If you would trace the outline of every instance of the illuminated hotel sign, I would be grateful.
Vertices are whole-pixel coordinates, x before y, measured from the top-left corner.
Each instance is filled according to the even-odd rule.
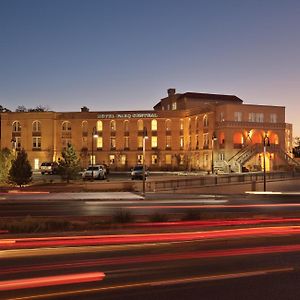
[[[134,118],[157,118],[158,116],[158,114],[154,113],[127,113],[121,114],[115,113],[117,114],[98,114],[97,117],[99,119],[110,119],[127,118],[127,119]]]

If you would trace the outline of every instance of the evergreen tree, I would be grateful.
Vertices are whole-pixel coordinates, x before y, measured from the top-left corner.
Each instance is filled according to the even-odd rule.
[[[68,182],[72,179],[76,179],[81,168],[80,165],[80,160],[77,156],[75,150],[71,144],[68,144],[67,148],[62,152],[62,158],[60,158],[58,162],[59,164],[59,172],[62,178]]]
[[[0,183],[3,183],[8,182],[9,170],[10,170],[13,157],[12,153],[11,152],[8,148],[5,148],[0,150]]]
[[[16,184],[20,186],[27,184],[32,181],[32,169],[30,164],[28,160],[26,151],[22,148],[18,153],[16,159],[12,161],[12,163],[11,167],[9,171],[9,181]]]

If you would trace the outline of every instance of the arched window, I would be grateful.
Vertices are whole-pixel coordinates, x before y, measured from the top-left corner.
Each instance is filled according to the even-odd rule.
[[[98,120],[96,124],[96,130],[99,132],[103,131],[103,122],[99,120]]]
[[[199,127],[198,116],[197,118],[196,116],[195,121],[195,126],[197,133],[199,129]]]
[[[68,121],[64,121],[62,124],[62,131],[71,131],[71,123]]]
[[[192,128],[191,124],[191,120],[189,117],[188,121],[189,135],[191,135]]]
[[[41,125],[40,121],[34,121],[32,124],[32,132],[40,132],[41,130]]]
[[[14,121],[12,125],[12,131],[15,132],[20,132],[21,130],[21,126],[19,121]]]
[[[83,121],[82,124],[82,133],[87,133],[88,131],[88,122],[87,121]]]
[[[208,127],[208,123],[209,125],[208,120],[208,116],[206,115],[204,115],[203,120],[203,125],[204,127]]]
[[[113,119],[110,123],[110,130],[112,131],[116,131],[116,121],[114,120]]]
[[[137,121],[138,131],[143,131],[143,120],[139,120]]]
[[[124,132],[129,132],[129,122],[130,121],[126,120],[124,122]]]
[[[169,119],[167,119],[165,124],[166,128],[166,131],[171,131],[171,120]]]
[[[151,122],[151,130],[153,131],[157,131],[157,120],[155,119],[154,118]]]
[[[184,120],[182,119],[180,119],[180,130],[183,131],[184,127]]]

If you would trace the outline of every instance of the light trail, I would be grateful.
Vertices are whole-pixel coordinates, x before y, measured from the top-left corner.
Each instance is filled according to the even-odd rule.
[[[203,259],[242,256],[276,254],[298,252],[300,251],[300,243],[295,245],[265,246],[241,248],[210,250],[206,250],[190,252],[171,253],[153,254],[138,256],[127,256],[111,258],[105,258],[76,261],[71,261],[67,263],[48,264],[35,266],[31,265],[19,267],[13,267],[1,268],[0,275],[15,274],[25,272],[32,272],[52,270],[62,270],[72,268],[76,268],[102,266],[100,267],[109,266],[118,266],[130,264],[177,261],[182,260]]]
[[[70,284],[88,282],[99,281],[104,279],[105,274],[101,272],[91,272],[89,273],[85,273],[73,274],[63,275],[51,276],[31,278],[19,279],[3,281],[0,281],[0,291],[5,291],[21,289],[27,289],[39,287],[52,286]]]
[[[85,293],[107,292],[117,290],[121,290],[139,288],[153,287],[163,285],[170,285],[191,283],[196,282],[200,282],[222,280],[227,280],[239,278],[259,276],[263,276],[274,273],[292,272],[295,269],[291,268],[281,268],[279,269],[266,269],[248,272],[237,273],[217,274],[218,275],[198,276],[188,277],[182,278],[170,279],[162,281],[161,280],[144,282],[127,284],[123,285],[117,285],[97,288],[76,290],[63,292],[58,292],[21,297],[6,299],[9,300],[27,300],[32,299],[51,298],[55,298],[74,295],[87,294]]]
[[[14,249],[27,248],[48,247],[71,246],[104,245],[143,243],[185,241],[205,240],[209,239],[236,238],[251,236],[278,236],[294,234],[300,234],[300,226],[277,226],[273,227],[260,227],[244,228],[221,230],[203,231],[187,232],[139,234],[111,235],[75,237],[52,237],[48,239],[46,238],[22,238],[13,240],[11,239],[8,240],[4,239],[0,240],[0,249]]]

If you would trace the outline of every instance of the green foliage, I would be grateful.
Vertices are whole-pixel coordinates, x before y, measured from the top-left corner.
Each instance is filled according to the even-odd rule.
[[[81,169],[80,164],[80,160],[77,156],[75,150],[71,144],[68,144],[67,148],[62,152],[62,158],[60,158],[58,162],[59,166],[58,167],[58,171],[62,178],[62,179],[67,181],[68,182],[72,179],[76,179]]]
[[[11,152],[8,148],[3,148],[5,149],[0,150],[0,183],[4,183],[8,182],[9,170],[10,170],[13,157],[12,153]]]
[[[12,161],[12,163],[11,167],[9,171],[9,181],[17,185],[21,186],[30,183],[32,179],[32,169],[30,164],[28,160],[26,151],[23,149],[18,152],[17,157],[16,159]]]

